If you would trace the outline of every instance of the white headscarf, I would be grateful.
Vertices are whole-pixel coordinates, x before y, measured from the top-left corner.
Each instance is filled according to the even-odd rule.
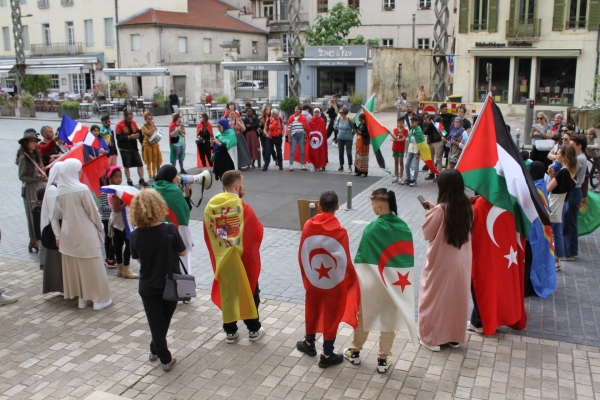
[[[58,196],[84,191],[89,191],[88,187],[80,182],[79,172],[82,168],[82,163],[76,159],[66,159],[63,163],[60,173],[60,179],[58,185]]]
[[[43,200],[41,213],[40,224],[40,232],[50,223],[50,217],[54,208],[56,198],[57,194],[57,189],[56,185],[58,184],[60,173],[62,166],[63,162],[61,161],[54,164],[54,165],[50,170],[49,176]]]

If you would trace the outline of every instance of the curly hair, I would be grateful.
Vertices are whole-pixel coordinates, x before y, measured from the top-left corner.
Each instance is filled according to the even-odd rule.
[[[167,213],[167,206],[161,195],[155,189],[144,189],[135,195],[130,206],[130,219],[133,226],[140,228],[146,228],[157,222],[163,221]]]

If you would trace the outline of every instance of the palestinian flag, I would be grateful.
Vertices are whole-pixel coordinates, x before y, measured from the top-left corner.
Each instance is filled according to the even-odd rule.
[[[372,148],[374,152],[378,151],[385,140],[391,133],[369,110],[362,106],[362,109],[365,116],[365,119],[370,138]]]
[[[379,147],[376,149],[374,149],[374,154],[378,163],[379,167],[383,169],[390,174],[392,173],[385,169],[385,160],[383,156]],[[364,105],[363,107],[367,110],[373,115],[375,111],[375,92],[372,95]],[[358,126],[360,122],[359,117],[363,112],[362,107],[355,116],[354,120],[356,125]]]
[[[163,180],[159,180],[152,185],[152,188],[159,192],[163,198],[168,208],[167,219],[178,228],[181,226],[189,226],[190,210],[183,196],[182,192],[177,185]]]
[[[436,129],[440,134],[442,137],[446,137],[448,134],[448,133],[445,129],[442,122],[433,122],[433,124]]]
[[[261,267],[260,248],[263,237],[264,229],[251,207],[243,202],[239,197],[229,193],[222,193],[213,197],[206,206],[204,213],[204,237],[209,253],[214,274],[214,278],[211,296],[213,303],[221,309],[224,323],[247,319],[253,319],[258,318],[258,313],[253,299],[253,295],[257,287]]]
[[[134,187],[129,186],[115,185],[109,185],[107,186],[103,186],[99,188],[99,192],[115,195],[121,199],[127,206],[130,206],[133,198],[140,191]]]
[[[578,219],[578,236],[584,236],[593,233],[600,225],[600,195],[589,190],[587,194],[579,208]]]
[[[393,214],[389,214],[380,216],[365,228],[354,262],[361,292],[362,323],[365,331],[376,331],[385,332],[403,330],[407,330],[415,346],[418,341],[415,319],[415,286],[419,284],[419,279],[414,267],[414,250],[412,233],[406,223],[400,218]]]
[[[531,177],[526,171],[526,167],[518,149],[507,129],[500,110],[494,102],[490,94],[488,95],[481,113],[474,126],[469,139],[456,167],[462,173],[466,186],[474,190],[493,205],[508,211],[514,215],[517,232],[528,238],[531,224],[539,217],[542,225],[550,225],[549,216],[541,200]]]

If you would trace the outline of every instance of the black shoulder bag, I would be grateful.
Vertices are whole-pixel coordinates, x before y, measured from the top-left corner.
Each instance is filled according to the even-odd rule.
[[[173,273],[173,263],[172,259],[173,249],[173,235],[167,235],[167,271],[165,288],[163,294],[163,299],[169,301],[178,301],[189,302],[191,298],[196,297],[196,285],[194,276],[188,274],[183,263],[179,257],[179,261],[185,274],[179,274]]]
[[[41,236],[41,241],[44,248],[51,250],[58,250],[58,247],[56,245],[56,238],[54,233],[52,227],[51,222],[42,229]],[[59,220],[59,222],[62,226],[62,220]],[[56,187],[57,185],[53,183],[52,185]]]

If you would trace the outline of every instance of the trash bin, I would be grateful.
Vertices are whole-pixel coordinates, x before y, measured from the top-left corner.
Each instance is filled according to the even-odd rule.
[[[319,202],[318,200],[307,200],[299,199],[298,201],[297,199],[300,226],[300,230],[302,230],[306,222],[309,218],[309,204],[314,203],[315,205],[316,214],[320,213],[318,206]]]
[[[448,97],[450,102],[454,102],[459,103],[457,102],[462,102],[462,95],[458,94],[454,94],[449,96]]]

